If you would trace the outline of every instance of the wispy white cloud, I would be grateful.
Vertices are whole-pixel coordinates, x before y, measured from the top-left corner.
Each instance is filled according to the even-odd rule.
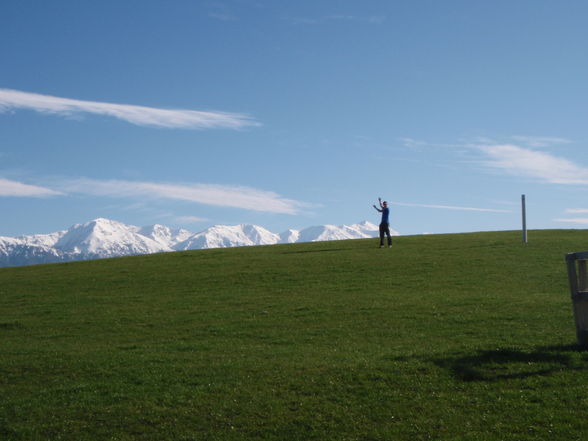
[[[572,143],[572,140],[561,137],[539,136],[530,136],[516,135],[497,138],[492,138],[481,136],[472,138],[463,142],[468,145],[489,145],[512,144],[519,145],[528,148],[543,148],[558,145]]]
[[[406,137],[402,138],[400,138],[400,140],[404,145],[406,147],[413,149],[430,146],[428,145],[430,144],[426,142],[421,140],[417,140],[412,138]]]
[[[555,137],[526,136],[512,136],[511,139],[526,146],[534,148],[540,148],[547,147],[555,145],[564,144],[568,144],[572,142],[571,140],[565,138]]]
[[[565,211],[566,213],[575,214],[588,214],[588,209],[566,209]]]
[[[499,145],[478,145],[477,148],[491,159],[482,162],[484,165],[498,169],[514,175],[524,176],[538,179],[549,183],[564,184],[573,184],[588,185],[588,168],[578,165],[567,159],[558,157],[548,153],[534,150],[510,144],[501,144]]]
[[[558,222],[565,223],[584,224],[588,224],[588,218],[555,218],[557,219],[553,219],[553,221]]]
[[[238,21],[237,17],[233,15],[228,13],[218,12],[212,12],[208,14],[211,18],[222,21]]]
[[[426,147],[469,148],[482,146],[505,145],[515,145],[532,149],[549,147],[557,145],[572,143],[572,140],[566,138],[558,137],[532,136],[511,136],[499,138],[493,138],[482,136],[459,139],[457,143],[439,143],[416,139],[408,137],[398,139],[403,143],[405,147],[411,148],[418,147]]]
[[[588,167],[575,161],[547,152],[546,148],[558,145],[572,143],[568,138],[559,137],[524,136],[511,136],[502,139],[509,141],[503,142],[487,137],[478,137],[467,140],[462,140],[456,144],[442,144],[405,137],[400,139],[404,146],[416,151],[429,148],[444,147],[449,152],[467,157],[467,164],[476,164],[501,171],[515,176],[531,178],[548,183],[574,185],[588,185]]]
[[[174,218],[177,223],[184,224],[191,224],[205,222],[209,221],[210,220],[205,218],[194,216],[179,216]]]
[[[327,20],[353,20],[357,19],[357,16],[352,15],[348,14],[334,14],[326,17]]]
[[[299,25],[297,24],[306,25],[313,25],[318,24],[322,21],[321,20],[312,18],[300,17],[294,17],[290,19],[294,24]]]
[[[309,207],[309,204],[285,198],[273,192],[261,190],[249,187],[206,184],[178,184],[128,181],[122,180],[98,180],[85,178],[83,179],[71,180],[59,183],[59,188],[68,193],[78,193],[99,196],[122,197],[148,197],[186,201],[216,206],[231,207],[255,211],[289,214],[297,214],[305,207]]]
[[[326,17],[325,16],[325,20],[342,21],[354,21],[365,22],[375,24],[381,24],[386,20],[386,16],[382,15],[361,16],[346,14],[334,14]]]
[[[0,112],[15,109],[26,109],[46,113],[68,116],[83,114],[94,114],[110,116],[136,125],[169,128],[200,129],[213,129],[217,128],[238,129],[250,126],[260,126],[258,122],[246,115],[235,113],[173,109],[165,109],[133,105],[88,101],[58,97],[7,89],[0,89]]]
[[[408,148],[417,150],[427,148],[462,148],[467,147],[463,144],[436,143],[420,140],[408,137],[403,137],[398,140],[403,143],[404,146]]]
[[[414,207],[428,208],[449,210],[470,211],[483,212],[506,213],[510,213],[510,210],[497,209],[468,207],[440,205],[428,204],[406,203],[400,202],[391,202],[392,205]]]
[[[385,22],[387,18],[385,15],[373,15],[366,18],[366,20],[370,23],[377,24],[381,24]]]
[[[0,197],[48,197],[61,195],[62,193],[51,189],[33,185],[26,184],[11,180],[0,178]]]
[[[333,14],[317,18],[301,17],[295,17],[290,19],[294,24],[311,25],[315,25],[330,22],[355,22],[372,24],[377,25],[384,23],[387,18],[385,15],[377,15],[363,16],[347,14]]]
[[[548,183],[574,185],[588,185],[588,167],[566,158],[545,151],[546,148],[558,145],[572,143],[568,138],[559,137],[531,136],[512,136],[507,139],[514,142],[501,142],[488,138],[479,138],[467,146],[484,154],[487,159],[478,162],[487,167],[491,167],[516,176],[532,178]]]

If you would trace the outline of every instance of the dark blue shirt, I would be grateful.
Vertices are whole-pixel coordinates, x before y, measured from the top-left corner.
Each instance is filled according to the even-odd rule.
[[[385,223],[388,224],[389,222],[389,207],[388,209],[387,207],[382,209],[382,216],[381,223]]]

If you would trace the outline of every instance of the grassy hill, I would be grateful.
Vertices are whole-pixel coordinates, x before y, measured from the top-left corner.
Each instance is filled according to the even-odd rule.
[[[563,254],[588,249],[588,232],[584,230],[529,231],[529,244],[522,245],[519,231],[401,237],[395,239],[394,249],[377,249],[375,239],[184,252],[62,264],[0,269],[0,440],[479,440],[581,440],[588,434],[588,354],[577,350]]]

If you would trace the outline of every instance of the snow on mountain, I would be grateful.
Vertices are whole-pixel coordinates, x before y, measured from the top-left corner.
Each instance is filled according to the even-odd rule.
[[[284,232],[279,235],[280,237],[279,243],[293,243],[298,242],[300,234],[299,230],[290,229],[285,232]]]
[[[139,228],[103,218],[99,218],[83,224],[74,225],[55,243],[54,248],[67,253],[87,255],[88,256],[105,257],[138,254],[143,254],[167,251],[171,251],[171,248],[139,233]]]
[[[351,225],[349,228],[360,233],[365,235],[368,237],[379,237],[379,228],[378,226],[367,221],[356,224]],[[391,229],[391,235],[397,235],[399,234]]]
[[[5,253],[7,252],[16,246],[20,245],[24,243],[23,241],[16,238],[0,236],[0,253]]]
[[[20,238],[0,237],[0,267],[30,265],[36,264],[60,262],[64,260],[61,253],[50,246],[45,242],[46,237],[41,238],[41,240],[33,236],[25,236]]]
[[[379,237],[379,227],[366,221],[362,223],[349,226],[345,225],[340,226],[328,225],[310,227],[300,231],[297,242],[313,242],[318,241],[341,240]],[[391,234],[398,235],[399,233],[391,230]]]
[[[67,230],[57,232],[48,234],[41,234],[29,236],[21,236],[19,239],[25,244],[30,246],[53,247],[56,243],[67,231]]]
[[[138,233],[153,240],[166,247],[173,248],[178,244],[186,240],[195,234],[185,229],[171,229],[163,225],[155,224],[155,225],[139,228]]]
[[[253,225],[246,225],[228,226],[216,225],[192,236],[183,242],[175,246],[174,249],[179,250],[186,250],[216,248],[222,248],[238,246],[266,245],[278,243],[280,239],[280,236],[261,227]]]
[[[265,245],[284,243],[309,242],[378,237],[378,226],[367,222],[346,226],[324,225],[298,230],[291,229],[278,235],[262,227],[254,225],[238,225],[234,226],[216,225],[196,234],[182,229],[174,230],[162,225],[154,225],[146,227],[138,227],[103,218],[99,218],[82,224],[77,224],[66,230],[53,233],[17,237],[0,237],[0,266],[16,266],[132,255],[185,250],[242,246]],[[400,234],[392,230],[393,235]]]
[[[367,221],[363,221],[365,222],[354,224],[348,227],[352,230],[357,231],[361,234],[363,234],[368,237],[379,237],[379,226],[378,226]],[[401,234],[390,227],[390,232],[392,236],[398,236]]]

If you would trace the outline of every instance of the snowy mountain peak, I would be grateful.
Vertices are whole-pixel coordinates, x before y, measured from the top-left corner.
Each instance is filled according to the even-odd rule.
[[[366,220],[360,223],[351,225],[351,227],[356,227],[360,229],[377,230],[380,228],[376,225]]]
[[[248,224],[230,226],[224,225],[216,225],[196,234],[183,229],[174,229],[157,224],[146,227],[139,227],[104,218],[98,218],[85,223],[73,225],[69,229],[53,233],[18,237],[0,237],[0,266],[15,266],[131,255],[182,250],[291,243],[378,237],[378,226],[366,221],[348,226],[327,225],[311,227],[301,230],[290,229],[280,234],[274,233],[260,226]],[[399,233],[392,231],[395,236]]]
[[[170,250],[169,246],[164,246],[149,238],[138,233],[139,228],[108,219],[100,218],[82,224],[73,225],[58,241],[53,247],[63,252],[92,255],[99,257],[108,257],[114,255],[125,255],[150,253]]]
[[[248,225],[240,225],[243,232],[254,244],[274,244],[279,242],[280,236],[260,226],[246,224]]]
[[[293,243],[298,242],[300,235],[300,231],[298,230],[290,229],[280,234],[280,243]]]
[[[183,242],[178,244],[174,249],[181,250],[201,249],[216,248],[222,248],[238,246],[265,245],[274,244],[279,242],[279,235],[271,232],[262,227],[242,224],[234,226],[216,225],[192,236]]]
[[[138,233],[155,241],[166,247],[172,247],[186,240],[195,233],[193,233],[184,229],[174,229],[158,224],[140,228]]]
[[[367,221],[365,221],[360,223],[349,226],[345,225],[338,226],[332,225],[327,225],[311,227],[300,231],[297,242],[321,241],[355,239],[375,237],[379,236],[379,227]],[[399,233],[391,229],[391,235],[399,235]]]

